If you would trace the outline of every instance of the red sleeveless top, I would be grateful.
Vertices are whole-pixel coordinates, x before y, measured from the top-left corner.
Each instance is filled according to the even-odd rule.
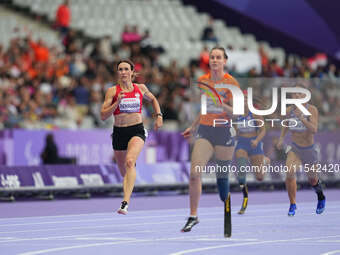
[[[130,92],[123,92],[124,95],[115,111],[114,111],[113,115],[117,115],[121,113],[141,113],[143,95],[139,88],[136,84],[132,84],[134,88],[134,90]],[[113,101],[114,103],[117,99],[118,95],[122,90],[119,84],[116,87],[116,93],[114,97],[113,96]]]

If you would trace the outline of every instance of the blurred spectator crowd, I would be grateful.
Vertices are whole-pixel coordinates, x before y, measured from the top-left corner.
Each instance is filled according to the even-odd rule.
[[[106,122],[100,121],[100,110],[107,88],[114,85],[117,81],[116,66],[117,61],[122,58],[129,58],[134,62],[137,75],[135,79],[135,83],[145,83],[158,99],[164,114],[165,129],[176,130],[186,127],[194,118],[190,83],[208,70],[209,52],[207,48],[203,49],[200,55],[187,66],[179,66],[174,59],[169,66],[161,66],[159,60],[160,54],[167,54],[162,47],[157,47],[152,46],[149,32],[140,33],[137,26],[130,27],[126,26],[121,36],[121,43],[113,46],[109,36],[87,43],[79,39],[76,32],[70,29],[63,38],[63,47],[47,47],[42,40],[34,41],[29,34],[25,37],[17,37],[12,39],[7,50],[0,44],[0,129],[11,128],[34,128],[55,129],[59,128],[76,129],[105,128],[112,127],[112,118]],[[261,47],[259,51],[262,63],[262,72],[251,69],[246,73],[237,73],[232,66],[228,66],[226,71],[242,81],[251,78],[298,78],[311,79],[307,86],[313,90],[313,103],[319,108],[323,129],[334,129],[339,127],[340,121],[340,70],[333,65],[319,65],[313,67],[307,59],[287,59],[283,66],[279,66],[276,60],[269,58]],[[152,107],[147,102],[144,106],[145,121],[147,126],[152,124]],[[269,99],[271,95],[266,95],[263,85],[261,94]],[[211,31],[207,31],[205,36],[211,36]]]

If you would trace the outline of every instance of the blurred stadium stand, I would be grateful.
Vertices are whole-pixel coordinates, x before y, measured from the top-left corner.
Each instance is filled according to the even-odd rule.
[[[36,22],[22,15],[13,12],[3,8],[0,8],[0,31],[2,36],[0,38],[0,44],[2,44],[4,48],[8,48],[11,40],[15,37],[25,37],[29,31],[32,33],[32,38],[37,41],[40,37],[49,47],[61,46],[61,42],[57,32],[52,30],[48,27],[40,22]]]
[[[114,0],[86,1],[87,0],[74,0],[70,2],[72,14],[72,20],[71,27],[75,29],[79,29],[85,32],[89,36],[97,38],[110,35],[113,43],[119,43],[121,39],[121,34],[125,25],[137,25],[142,30],[149,29],[152,37],[152,46],[162,45],[168,51],[161,59],[162,64],[168,65],[172,59],[177,59],[180,65],[184,66],[199,55],[205,43],[200,40],[202,30],[207,24],[209,17],[209,13],[200,13],[192,6],[184,6],[180,0],[149,0],[145,1],[133,0],[122,1]],[[217,20],[215,24],[216,35],[220,39],[219,44],[226,47],[229,46],[236,50],[246,47],[247,49],[257,51],[259,44],[253,35],[249,34],[242,35],[237,27],[227,27],[222,20]],[[55,19],[55,11],[62,1],[46,0],[14,0],[14,3],[22,6],[29,7],[31,11],[40,15],[46,15],[51,22]],[[273,48],[266,42],[262,42],[264,48],[270,58],[276,58],[279,64],[283,65],[285,57],[285,51],[281,48]]]

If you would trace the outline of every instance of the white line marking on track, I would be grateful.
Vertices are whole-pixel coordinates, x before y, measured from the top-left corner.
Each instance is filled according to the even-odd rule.
[[[201,235],[197,236],[189,236],[183,237],[165,238],[151,239],[135,240],[127,241],[115,242],[97,243],[85,245],[78,245],[74,246],[62,247],[48,249],[35,251],[21,253],[18,255],[34,255],[52,252],[67,250],[82,248],[86,248],[102,246],[111,245],[122,244],[131,243],[150,242],[161,241],[182,240],[190,240],[194,238],[208,237],[207,236],[209,235]]]
[[[16,231],[4,232],[0,232],[0,234],[6,233],[25,233],[36,232],[55,231],[68,230],[85,229],[89,229],[106,228],[119,227],[119,225],[115,224],[109,224],[111,225],[106,224],[106,225],[95,226],[83,227],[72,227],[58,228],[42,229],[30,230]],[[167,222],[163,222],[143,223],[138,223],[128,224],[124,224],[124,227],[131,226],[136,226],[155,225],[170,224],[179,223],[183,223],[183,221],[165,221]],[[205,221],[214,221],[219,220],[221,219],[208,219]]]
[[[110,212],[100,213],[94,213],[74,214],[57,215],[53,216],[36,216],[18,217],[0,218],[0,223],[1,221],[16,220],[20,220],[34,219],[51,218],[55,218],[72,217],[91,216],[99,216],[104,215],[108,216],[116,213],[115,209]],[[145,213],[154,212],[166,212],[170,211],[170,212],[174,211],[177,212],[180,210],[188,210],[188,208],[179,208],[177,209],[165,209],[145,210],[138,210],[131,212],[128,213],[131,214],[137,214],[145,212]],[[210,207],[212,209],[217,208],[221,208],[219,207]],[[208,208],[210,208],[208,207],[201,207],[201,209]]]
[[[94,216],[99,216],[104,215],[108,216],[114,214],[114,209],[112,212],[100,213],[94,213],[74,214],[70,214],[50,216],[38,216],[16,217],[8,217],[0,218],[0,222],[3,221],[7,222],[10,220],[18,220],[22,219],[23,220],[32,219],[55,218],[71,217]],[[174,211],[177,212],[181,210],[188,211],[188,208],[179,208],[175,209],[167,209],[145,210],[138,210],[131,212],[128,213],[132,215],[136,214],[155,212],[170,212]],[[270,207],[270,208],[278,206],[283,206],[281,205],[287,206],[288,203],[274,203],[270,204],[253,204],[248,205],[248,209],[250,205],[253,208],[257,208]],[[314,209],[314,202],[301,202],[303,203],[299,203],[299,210],[303,208],[306,209],[310,204]],[[220,209],[222,207],[218,207],[214,206],[216,207],[200,207],[199,210],[203,210],[207,209],[210,210],[216,209]],[[248,213],[257,212],[261,212],[265,210],[261,209],[259,210],[249,210],[246,212]],[[326,207],[330,209],[333,208],[340,208],[339,206],[328,206]],[[338,203],[338,201],[328,201],[328,203]],[[277,209],[275,210],[279,210],[281,209]]]
[[[340,240],[319,240],[316,242],[329,243],[340,243]]]
[[[70,223],[92,222],[107,221],[120,221],[123,219],[120,217],[114,217],[118,215],[112,215],[112,213],[110,218],[98,219],[92,219],[72,220],[60,221],[40,222],[24,223],[6,224],[0,225],[0,227],[26,226],[31,225],[57,224]],[[161,214],[163,215],[147,216],[125,217],[129,220],[138,219],[160,218],[177,217],[185,217],[188,215],[186,214],[175,214],[177,215],[165,214],[167,215]],[[270,212],[285,211],[284,209],[271,209],[266,210],[259,210],[247,212],[247,215],[260,212],[264,212],[266,213]],[[198,215],[201,216],[217,215],[221,215],[224,213],[220,210],[219,212],[201,213]],[[264,215],[266,216],[256,216],[257,218],[261,218],[274,217],[272,216],[273,215],[269,216]],[[340,207],[327,207],[327,209],[340,209]],[[232,214],[238,217],[244,217],[243,215],[241,216],[237,215],[236,211]],[[275,217],[282,216],[280,215],[275,215]],[[328,213],[333,213],[335,212],[331,212],[325,211]],[[301,215],[309,215],[307,214],[298,214]],[[222,207],[218,207],[218,209],[222,209]],[[310,214],[313,214],[312,210]],[[301,212],[301,210],[298,211]]]
[[[0,221],[17,220],[21,220],[36,219],[53,218],[73,217],[78,217],[91,215],[96,216],[98,216],[112,214],[107,212],[105,213],[96,213],[78,214],[70,214],[50,216],[36,216],[18,217],[14,217],[0,218]]]
[[[222,238],[200,238],[195,241],[224,241],[222,242],[231,241],[246,241],[244,242],[249,241],[247,242],[252,241],[258,241],[258,239],[240,239],[234,238],[230,239]]]
[[[42,222],[24,223],[12,224],[8,224],[0,225],[0,227],[8,227],[19,226],[36,225],[53,224],[74,223],[89,222],[110,221],[117,221],[121,222],[124,216],[118,215],[117,216],[119,217],[114,217],[117,215],[111,215],[113,216],[109,218],[99,219],[94,219],[74,220],[60,221]],[[124,218],[129,220],[138,219],[147,219],[152,218],[150,219],[158,218],[179,217],[183,217],[187,216],[187,214],[167,215],[162,214],[164,215],[146,216],[130,217],[126,217]],[[214,212],[210,213],[205,213],[199,214],[205,216],[212,215],[216,215],[223,214],[220,212]]]
[[[150,233],[153,231],[147,230],[143,231],[137,231],[121,232],[123,231],[117,232],[111,232],[92,234],[75,235],[57,236],[44,237],[32,238],[13,238],[12,236],[11,240],[1,241],[0,242],[1,243],[19,242],[26,241],[38,241],[45,240],[64,239],[68,238],[87,237],[105,235],[121,235],[126,234],[145,233]]]
[[[99,243],[83,245],[70,246],[66,247],[54,248],[42,250],[27,252],[21,253],[18,255],[34,255],[47,253],[52,252],[62,251],[76,249],[82,248],[86,248],[102,246],[119,244],[135,243],[142,242],[145,240],[140,240],[138,241],[129,241],[113,242]]]
[[[110,241],[108,240],[115,241],[123,241],[138,240],[135,238],[122,238],[106,237],[78,237],[80,238],[76,238],[76,240],[86,240],[103,241]]]
[[[117,227],[117,224],[107,224],[105,225],[96,226],[76,227],[70,227],[68,226],[64,228],[36,229],[25,230],[13,231],[8,231],[0,232],[0,234],[26,233],[35,232],[56,231],[64,230],[91,229],[104,228],[108,228]],[[171,221],[159,222],[147,223],[149,222],[140,223],[124,224],[124,227],[135,226],[155,225],[170,224],[181,224],[184,222],[182,221],[176,220],[178,221]],[[259,218],[281,218],[284,216],[282,215],[266,215],[264,216],[256,216],[257,220]],[[204,222],[213,221],[220,221],[220,218],[214,218],[210,219],[205,219]],[[322,216],[329,215],[335,215],[340,214],[340,212],[328,212],[324,215]],[[314,216],[313,213],[307,213],[305,214],[299,214],[299,216]],[[268,223],[268,225],[275,225],[279,223],[277,223]],[[234,226],[249,226],[247,225],[240,225],[238,224]],[[256,223],[254,224],[250,224],[253,225],[259,225]],[[244,216],[240,216],[240,218],[242,217]]]
[[[291,242],[308,240],[312,240],[321,238],[325,238],[340,237],[340,235],[336,235],[338,236],[333,236],[319,237],[321,236],[316,237],[304,238],[291,239],[277,240],[261,241],[244,243],[240,243],[224,245],[212,246],[185,250],[173,253],[168,254],[170,255],[179,255],[203,251],[216,249],[229,247],[246,246],[256,245],[263,244],[277,243],[286,242]],[[326,254],[329,255],[331,254]]]
[[[76,235],[60,236],[42,237],[32,238],[12,238],[13,240],[0,241],[0,245],[2,243],[16,242],[29,241],[49,240],[58,239],[71,238],[81,236],[93,236],[111,234],[109,235],[118,234],[124,234],[145,233],[150,233],[155,231],[145,230],[147,231],[120,232],[105,233],[93,234]],[[260,224],[256,223],[252,223],[254,224],[250,224],[234,225],[234,226],[243,228],[249,226],[257,226]],[[261,222],[261,226],[277,225],[277,223],[269,222]],[[216,226],[199,226],[200,229],[216,229]],[[237,235],[244,234],[249,234],[249,232],[240,232],[234,231]],[[311,221],[305,222],[307,221],[300,221],[301,224],[311,223]],[[217,221],[221,219],[209,219],[211,220],[206,220],[209,221]],[[162,230],[158,230],[158,232],[163,232]],[[236,239],[232,238],[234,239],[232,240],[238,240]],[[102,226],[100,227],[104,227],[106,226]],[[113,226],[109,226],[107,227],[111,227]],[[225,240],[227,239],[222,239]],[[241,239],[244,240],[246,239]],[[256,240],[258,239],[253,239]]]
[[[327,253],[323,253],[320,255],[332,255],[338,253],[340,253],[340,250],[333,250],[335,251],[325,252]]]
[[[158,239],[149,239],[139,240],[127,241],[115,242],[95,243],[91,244],[81,245],[62,247],[52,248],[43,250],[31,251],[18,254],[20,255],[34,255],[47,253],[61,251],[76,249],[88,248],[102,246],[121,244],[136,243],[163,241],[183,239],[187,238],[160,238]],[[240,243],[224,245],[204,247],[195,249],[186,250],[169,254],[172,255],[178,255],[207,250],[222,248],[227,247],[246,246],[271,243],[290,242],[298,241],[311,240],[322,238],[340,237],[340,234],[335,236],[316,237],[302,238],[295,239],[277,240],[263,241]],[[191,238],[196,238],[194,237],[188,237]]]

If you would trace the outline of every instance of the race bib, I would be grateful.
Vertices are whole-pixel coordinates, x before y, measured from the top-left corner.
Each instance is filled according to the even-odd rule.
[[[125,113],[132,113],[139,112],[140,110],[140,99],[138,98],[123,98],[120,103],[119,106],[120,112]]]

